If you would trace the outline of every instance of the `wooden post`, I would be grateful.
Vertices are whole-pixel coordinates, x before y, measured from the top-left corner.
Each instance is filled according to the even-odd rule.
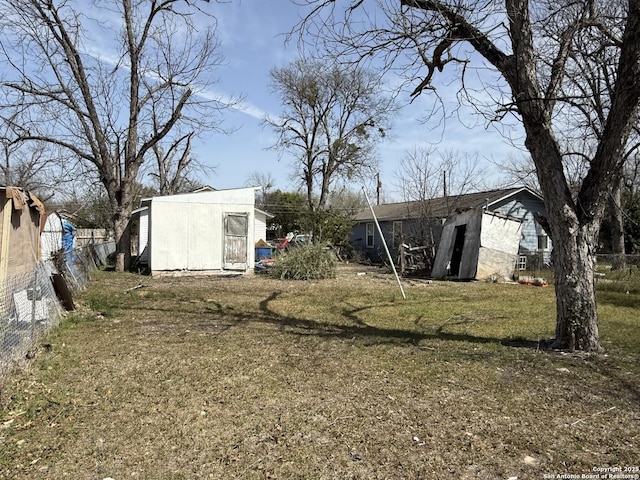
[[[3,286],[6,279],[8,271],[10,234],[11,234],[11,220],[13,208],[12,201],[10,198],[5,198],[5,201],[3,209],[2,228],[0,243],[0,285]]]

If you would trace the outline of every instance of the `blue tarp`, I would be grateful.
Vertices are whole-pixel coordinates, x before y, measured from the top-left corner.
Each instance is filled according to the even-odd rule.
[[[65,219],[62,223],[62,227],[63,231],[62,236],[62,248],[64,252],[68,252],[73,250],[74,246],[74,238],[76,230],[76,227]]]

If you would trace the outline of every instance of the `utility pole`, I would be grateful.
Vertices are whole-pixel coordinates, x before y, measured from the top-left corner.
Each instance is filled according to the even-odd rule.
[[[447,186],[446,171],[443,171],[443,197],[447,198]]]
[[[446,170],[443,170],[443,196],[445,200],[445,202],[447,213],[447,217],[449,214],[448,204],[447,191],[447,187]]]
[[[380,205],[380,193],[382,186],[380,179],[380,176],[379,171],[376,175],[377,183],[376,183],[377,205]]]

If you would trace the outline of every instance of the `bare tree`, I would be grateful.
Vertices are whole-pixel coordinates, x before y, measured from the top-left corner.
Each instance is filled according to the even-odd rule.
[[[64,185],[69,183],[73,177],[74,166],[59,148],[52,148],[44,142],[33,142],[25,145],[20,138],[21,127],[16,124],[16,120],[19,115],[15,115],[11,118],[1,118],[0,123],[0,146],[1,150],[0,173],[0,184],[21,187],[34,193],[43,201],[49,201]]]
[[[594,283],[594,262],[599,230],[608,194],[622,175],[625,149],[633,126],[637,121],[640,85],[640,3],[636,0],[540,0],[496,0],[478,3],[441,0],[354,0],[342,10],[332,0],[309,0],[300,2],[314,7],[299,27],[317,36],[335,53],[359,59],[379,54],[388,66],[395,65],[417,81],[413,95],[435,88],[434,79],[444,70],[458,74],[461,81],[459,96],[496,121],[514,117],[523,124],[525,135],[524,144],[532,157],[547,210],[546,228],[554,243],[553,258],[557,310],[555,347],[593,351],[601,351]],[[609,93],[603,93],[610,98],[601,134],[588,162],[588,170],[576,193],[572,192],[564,171],[564,144],[557,139],[566,119],[575,113],[576,106],[562,94],[585,55],[605,49],[614,57],[615,83]],[[474,63],[481,66],[479,78],[485,82],[471,87],[467,74]]]
[[[448,151],[437,154],[435,149],[418,148],[408,152],[400,162],[395,174],[397,181],[397,187],[402,193],[404,201],[427,201],[434,198],[469,193],[474,190],[485,188],[484,180],[486,176],[486,172],[480,165],[477,154],[467,154],[461,155],[452,151]]]
[[[226,105],[199,93],[208,86],[210,70],[219,64],[218,45],[214,35],[215,19],[200,8],[198,0],[116,0],[97,2],[81,11],[78,4],[71,1],[0,0],[2,91],[5,95],[4,111],[22,111],[21,140],[43,142],[65,149],[76,160],[83,163],[104,187],[109,199],[116,242],[116,270],[124,270],[129,264],[129,232],[127,227],[134,201],[134,189],[142,166],[153,154],[155,148],[162,143],[175,144],[185,132],[199,132],[217,128],[219,120],[215,112]],[[196,26],[195,21],[204,17],[208,24]],[[116,45],[112,53],[104,46]],[[114,24],[102,19],[116,19]]]
[[[252,187],[261,187],[267,193],[271,191],[276,185],[276,181],[273,176],[272,173],[268,172],[252,171],[254,172],[250,173],[245,182],[245,186]]]
[[[542,194],[535,164],[530,156],[523,155],[518,157],[512,157],[493,162],[500,170],[503,184],[510,185],[518,184],[525,186],[538,193]],[[564,156],[563,162],[566,181],[571,191],[575,195],[579,188],[588,170],[589,165],[582,156],[574,155]]]
[[[183,135],[178,135],[176,139],[171,139],[171,143],[166,149],[159,143],[152,147],[154,161],[150,166],[151,170],[148,175],[154,180],[153,184],[159,195],[171,195],[191,191],[204,185],[195,176],[212,172],[214,168],[201,163],[192,154],[192,141],[195,136],[195,130]]]
[[[565,159],[582,165],[583,174],[575,185],[578,193],[582,181],[588,172],[589,165],[604,134],[611,107],[611,102],[615,94],[619,47],[621,43],[621,32],[616,29],[611,29],[603,40],[600,32],[596,30],[594,34],[576,36],[573,49],[569,52],[566,79],[559,88],[560,96],[571,108],[559,112],[566,126],[560,133],[565,144],[563,148]],[[607,199],[612,251],[613,257],[612,268],[620,269],[625,267],[624,230],[621,198],[622,194],[624,169],[622,175],[618,175],[613,183]],[[619,152],[620,158],[615,162],[621,164],[631,157],[638,148],[635,132],[640,124],[637,118],[624,150]],[[603,3],[600,15],[614,17],[623,15],[620,4],[611,3],[607,6]],[[541,27],[547,36],[552,36],[559,30],[555,16],[546,23],[542,23]],[[554,67],[550,65],[546,68],[550,70]]]
[[[2,163],[0,167],[0,184],[20,187],[36,194],[42,201],[46,201],[54,195],[56,184],[52,180],[58,175],[52,174],[53,167],[49,161],[49,157],[44,150],[43,145],[34,145],[30,148],[21,148],[15,143],[1,141],[2,153]]]
[[[571,192],[576,196],[589,170],[590,163],[604,132],[616,83],[619,39],[620,33],[612,31],[604,42],[592,35],[577,36],[574,41],[575,47],[569,52],[565,78],[559,88],[559,98],[570,107],[559,109],[556,118],[564,124],[563,128],[556,133],[561,144],[565,173]],[[608,231],[611,239],[607,242],[613,254],[612,269],[621,269],[625,267],[624,219],[621,200],[624,180],[621,176],[613,185],[607,199]],[[636,123],[618,162],[631,162],[632,158],[639,147],[637,132],[640,120],[636,119]],[[552,37],[561,30],[562,22],[566,22],[564,15],[554,15],[538,25],[546,37]],[[529,159],[525,162],[503,166],[513,177],[531,172],[535,175],[535,167],[533,160]],[[617,4],[609,4],[607,9],[603,4],[603,14],[616,16]],[[547,75],[551,75],[553,64],[544,64],[541,68]]]
[[[268,203],[275,186],[275,181],[271,173],[267,173],[255,171],[250,174],[245,182],[245,186],[250,187],[260,187],[260,190],[256,191],[256,206],[264,211],[269,212]]]
[[[325,208],[332,183],[340,179],[351,179],[370,171],[377,163],[374,155],[376,142],[385,135],[393,108],[393,100],[382,91],[380,79],[371,72],[361,68],[336,64],[330,65],[316,61],[298,60],[286,67],[272,70],[271,75],[274,90],[280,97],[284,110],[280,118],[265,118],[266,124],[272,127],[279,137],[275,148],[292,152],[298,158],[296,166],[297,176],[306,189],[308,203],[311,212]]]
[[[494,162],[501,172],[501,183],[508,185],[522,185],[536,192],[540,192],[540,188],[538,183],[535,165],[529,156],[520,155],[518,156],[511,156],[507,158],[498,160]]]

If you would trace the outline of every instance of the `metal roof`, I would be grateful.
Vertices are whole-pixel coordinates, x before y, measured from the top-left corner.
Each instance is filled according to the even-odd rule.
[[[542,200],[540,196],[526,187],[506,188],[468,194],[435,198],[422,201],[401,202],[378,205],[373,207],[377,219],[381,221],[404,220],[423,217],[440,218],[445,218],[455,211],[461,211],[481,207],[490,207],[495,204],[522,191],[526,192]],[[370,207],[362,210],[355,215],[355,220],[359,222],[373,220]]]

